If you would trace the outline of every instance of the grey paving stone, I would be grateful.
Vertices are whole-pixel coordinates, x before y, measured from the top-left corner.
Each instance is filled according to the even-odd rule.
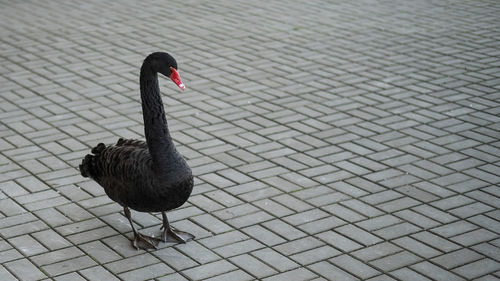
[[[206,228],[213,233],[217,234],[226,232],[232,230],[232,228],[228,225],[222,221],[214,217],[209,214],[203,214],[205,215],[198,216],[194,218],[195,221],[202,226]]]
[[[24,279],[102,279],[217,280],[323,280],[348,278],[370,280],[498,280],[499,219],[498,160],[498,53],[497,48],[499,4],[490,0],[480,4],[461,0],[451,3],[408,1],[399,3],[364,0],[317,3],[274,1],[224,1],[141,5],[133,1],[110,2],[88,1],[81,6],[56,0],[45,6],[33,1],[3,5],[1,10],[0,125],[0,229],[0,277]],[[195,233],[198,238],[185,244],[161,244],[157,251],[143,252],[131,248],[131,230],[119,204],[112,202],[97,183],[81,177],[77,168],[82,156],[99,142],[114,143],[118,137],[144,139],[138,82],[139,66],[147,52],[166,50],[175,56],[188,89],[180,94],[162,86],[168,79],[159,79],[173,140],[193,169],[196,185],[188,203],[168,215],[175,226]],[[134,213],[134,222],[147,233],[159,233],[160,214]],[[205,271],[213,265],[221,265],[213,272]],[[259,265],[266,269],[264,273],[254,269]],[[27,261],[32,265],[15,267]]]
[[[261,279],[268,276],[278,273],[277,271],[263,263],[257,259],[247,254],[242,255],[230,258],[229,261],[230,261],[254,276],[257,278]]]
[[[316,235],[314,235],[327,243],[332,246],[345,252],[349,252],[357,249],[362,248],[362,245],[344,236],[332,231],[325,231],[327,232],[320,233]]]
[[[364,190],[368,192],[373,193],[386,190],[385,189],[385,188],[375,183],[362,178],[352,178],[345,181],[348,182],[353,185]]]
[[[223,191],[220,190],[207,193],[205,195],[227,207],[231,207],[242,203],[242,201],[231,195]]]
[[[356,277],[341,269],[336,266],[329,263],[325,261],[310,265],[309,268],[323,277],[329,280],[359,280]]]
[[[60,212],[74,221],[79,221],[89,219],[94,217],[87,211],[79,206],[75,204],[67,204],[56,208],[60,211]]]
[[[429,182],[424,181],[417,183],[413,184],[413,185],[426,192],[428,192],[441,198],[450,196],[454,194],[456,194],[457,193],[448,189]]]
[[[272,199],[283,205],[294,210],[295,211],[299,212],[313,208],[310,204],[288,194],[284,194],[276,196]],[[296,191],[294,195],[297,193]]]
[[[374,235],[375,234],[387,240],[390,240],[399,237],[406,236],[410,234],[415,233],[421,230],[422,229],[418,227],[406,222],[394,225],[381,229],[374,231]]]
[[[35,221],[31,222],[28,222],[21,225],[17,225],[0,229],[0,233],[3,237],[8,238],[25,234],[29,234],[35,232],[36,232],[47,229],[48,227],[46,224],[40,221]]]
[[[237,255],[258,249],[262,248],[265,246],[259,242],[258,241],[253,239],[249,239],[244,241],[238,242],[228,245],[227,245],[214,249],[215,252],[221,256],[225,258],[231,257],[232,256]]]
[[[285,272],[295,268],[299,267],[299,265],[287,257],[274,250],[270,248],[266,248],[252,252],[252,255],[259,259],[268,265],[274,268],[280,272]]]
[[[16,202],[9,198],[5,199],[0,200],[0,212],[8,216],[10,216],[24,213],[26,210],[20,205],[16,203]]]
[[[71,272],[73,273],[70,273],[58,276],[59,277],[54,278],[54,280],[61,281],[70,280],[85,281],[86,279],[81,276],[77,273],[75,272]]]
[[[74,247],[70,247],[55,251],[54,251],[36,256],[31,258],[31,259],[36,265],[41,266],[51,264],[78,257],[83,255],[83,252],[81,251],[77,248],[73,246]]]
[[[383,242],[378,244],[355,251],[351,254],[355,257],[365,262],[377,259],[397,253],[402,251],[403,250],[399,247],[391,243],[387,242]]]
[[[489,196],[489,194],[488,193],[477,190],[475,190],[468,193],[466,194],[477,200],[484,203],[497,208],[499,204],[495,201],[496,196]]]
[[[223,246],[237,242],[246,241],[249,237],[243,233],[239,231],[229,231],[231,232],[227,232],[209,237],[206,238],[199,241],[203,244],[203,245],[213,249],[219,247]]]
[[[268,246],[272,246],[286,242],[287,241],[283,238],[270,231],[259,225],[256,225],[245,228],[241,230],[251,237],[253,237],[260,242]]]
[[[360,261],[350,256],[344,254],[340,256],[332,258],[329,261],[335,265],[352,274],[361,279],[365,280],[381,273],[379,271]]]
[[[289,257],[298,263],[302,265],[307,265],[321,261],[337,255],[341,254],[341,252],[328,245],[324,245],[317,248],[316,248],[295,254],[290,256]]]
[[[204,279],[222,274],[236,269],[236,267],[232,264],[227,261],[223,260],[213,262],[198,266],[184,271],[187,277],[193,280],[199,280]]]
[[[275,196],[282,193],[279,189],[272,187],[266,187],[261,189],[242,194],[238,196],[241,199],[248,202],[248,201],[257,200],[263,199]]]
[[[116,274],[150,265],[156,264],[159,260],[149,253],[133,256],[125,259],[121,259],[110,263],[105,264],[106,269],[115,274]]]
[[[393,243],[417,255],[425,258],[429,258],[440,255],[442,252],[437,250],[418,241],[410,237],[406,236],[405,236],[392,241],[392,243]]]
[[[464,233],[476,229],[476,226],[472,224],[465,221],[458,221],[453,223],[452,223],[432,229],[432,232],[444,237],[449,237]]]
[[[120,280],[103,267],[99,265],[97,266],[91,267],[80,271],[81,276],[82,275],[89,280]]]
[[[451,238],[451,240],[462,245],[467,246],[473,245],[484,241],[489,241],[496,238],[497,234],[494,233],[485,229],[478,229],[473,231],[459,235],[455,236],[456,237]]]
[[[101,221],[96,218],[95,218],[83,221],[65,225],[60,227],[57,227],[55,230],[62,235],[65,236],[77,233],[80,233],[84,231],[95,229],[95,228],[104,226],[105,224]]]
[[[373,281],[378,281],[387,280],[389,281],[395,280],[397,280],[393,278],[388,275],[384,274],[382,275],[380,275],[366,280]]]
[[[362,221],[363,222],[356,223],[356,225],[366,230],[370,231],[383,228],[401,222],[401,220],[391,215],[385,215],[378,217]]]
[[[371,261],[370,264],[384,271],[390,271],[413,264],[422,259],[417,256],[407,251],[403,251],[395,254]]]
[[[184,270],[182,269],[193,267],[199,264],[193,260],[179,251],[172,247],[168,247],[163,249],[159,250],[154,253],[154,256],[160,259],[166,263],[171,267],[176,270]]]
[[[254,204],[255,205],[268,213],[272,214],[276,217],[283,217],[295,213],[291,209],[276,202],[272,200],[266,198],[258,201],[255,201]]]
[[[391,275],[395,276],[395,277],[400,279],[415,280],[415,281],[419,280],[426,281],[431,280],[423,275],[416,272],[408,268],[404,268],[396,270],[392,272],[391,271]]]
[[[172,273],[174,274],[169,274],[160,278],[158,278],[158,280],[167,281],[184,281],[189,280],[180,274],[178,273]]]
[[[262,224],[262,226],[266,227],[266,228],[280,236],[283,237],[288,240],[293,240],[306,236],[306,233],[294,227],[289,225],[282,221],[277,219],[275,220],[269,221]]]
[[[88,242],[94,240],[111,236],[116,234],[117,232],[109,226],[99,228],[95,229],[74,234],[66,236],[66,238],[70,241],[75,244],[78,244]]]
[[[18,236],[14,238],[9,239],[9,242],[15,247],[22,253],[26,256],[30,256],[42,253],[47,251],[47,249],[35,239],[28,235],[21,235],[23,236]]]
[[[213,212],[212,214],[218,218],[224,220],[226,220],[255,213],[259,211],[259,208],[256,207],[252,204],[246,203],[248,204],[243,204],[236,206]]]
[[[420,263],[419,263],[412,266],[410,267],[414,270],[424,275],[436,280],[467,280],[449,271],[447,271],[429,262],[425,261]]]
[[[0,278],[3,280],[14,280],[17,278],[15,277],[7,270],[2,266],[0,266]]]
[[[0,262],[4,263],[10,261],[16,260],[23,257],[23,256],[18,250],[14,249],[7,249],[9,250],[4,250],[0,253],[2,253],[2,255],[0,258]]]
[[[493,231],[498,233],[500,229],[500,222],[489,217],[482,215],[477,215],[467,220],[481,226],[482,227],[487,230]]]
[[[46,275],[40,270],[31,263],[28,259],[24,258],[18,260],[6,263],[4,265],[10,272],[18,278],[22,280],[37,280],[46,277]]]
[[[33,214],[29,213],[24,213],[22,214],[16,215],[14,216],[4,217],[0,219],[0,225],[4,228],[28,222],[31,222],[36,220],[36,218]]]
[[[494,243],[499,241],[495,240],[494,240],[489,243],[482,243],[474,246],[471,248],[482,254],[495,259],[498,255],[495,254],[499,253],[498,243],[496,244]],[[491,245],[495,245],[495,246],[496,247],[491,247]],[[497,259],[496,259],[497,261],[499,260]]]
[[[454,252],[448,253],[444,255],[435,258],[431,260],[435,263],[440,265],[447,269],[451,269],[461,265],[467,264],[474,261],[482,258],[483,256],[478,254],[475,252],[468,249],[461,249]]]
[[[323,209],[347,222],[357,222],[366,219],[366,217],[354,211],[339,204],[334,204],[323,207]]]
[[[313,198],[317,198],[319,196],[329,195],[330,194],[335,192],[335,191],[323,185],[312,187],[306,189],[302,189],[297,191],[292,194],[300,200],[305,200]]]
[[[197,262],[201,264],[203,264],[214,261],[215,261],[221,258],[212,251],[197,243],[191,243],[178,248],[177,250],[178,250],[187,256],[191,258]]]
[[[150,265],[148,266],[123,273],[119,274],[118,276],[124,280],[143,280],[150,279],[155,277],[162,276],[166,274],[174,272],[172,269],[163,263],[158,263],[156,264]]]
[[[411,237],[416,239],[439,250],[444,252],[448,252],[456,250],[461,248],[460,246],[452,242],[429,232],[421,232],[411,235]]]
[[[80,247],[85,253],[93,259],[101,263],[105,263],[117,260],[123,258],[115,252],[108,248],[106,245],[99,241],[93,241],[95,242],[90,242],[85,244],[81,244]]]
[[[382,203],[394,200],[395,199],[400,198],[403,196],[401,194],[392,190],[387,190],[385,191],[379,192],[365,196],[361,199],[365,202],[369,204],[373,204],[373,205]]]
[[[296,214],[288,216],[283,218],[284,221],[290,224],[295,226],[306,223],[323,218],[329,215],[325,212],[319,209],[311,209],[313,210],[306,211]]]
[[[442,210],[447,210],[453,208],[459,207],[465,205],[467,205],[473,202],[473,200],[467,197],[460,195],[459,195],[448,198],[435,202],[432,203],[432,205]]]
[[[347,223],[342,220],[332,216],[322,219],[318,220],[304,224],[299,226],[300,229],[306,232],[311,235],[326,231],[326,230],[334,228]]]
[[[360,228],[350,224],[348,225],[342,226],[335,229],[335,231],[348,237],[353,240],[354,240],[364,245],[372,245],[383,241],[383,240],[376,236]]]
[[[390,213],[398,211],[403,209],[407,209],[420,204],[420,202],[411,198],[407,197],[403,197],[403,198],[396,199],[388,202],[382,203],[376,206],[386,212]]]
[[[263,222],[268,221],[274,218],[273,216],[263,211],[258,211],[258,212],[251,214],[250,214],[227,220],[228,224],[229,224],[237,228],[240,228],[252,225]]]
[[[0,190],[2,190],[7,196],[14,197],[21,195],[24,195],[28,193],[25,189],[14,181],[8,181],[1,184]]]
[[[216,276],[206,279],[205,280],[215,281],[218,280],[253,280],[253,277],[244,271],[242,270],[236,270],[234,271],[233,271]]]
[[[469,279],[477,278],[483,275],[497,271],[499,267],[499,263],[489,258],[485,258],[469,264],[460,267],[453,270],[456,273]]]
[[[312,278],[317,276],[317,275],[310,271],[304,268],[300,268],[285,272],[281,273],[264,279],[262,279],[267,281],[280,280],[288,280],[292,281],[305,280],[312,279]]]
[[[476,280],[480,280],[478,281],[487,280],[498,280],[499,278],[493,275],[486,275],[479,278],[474,279]]]
[[[350,199],[350,197],[357,197],[367,195],[367,192],[357,187],[347,183],[343,181],[339,182],[335,182],[329,185],[330,187],[334,188],[334,190],[338,192],[328,194],[328,196],[319,196],[313,199],[308,200],[316,206],[327,205],[325,204],[338,202]]]
[[[403,210],[398,212],[394,213],[396,216],[401,218],[412,224],[424,229],[427,229],[439,226],[441,224],[440,223],[430,218],[420,214],[411,210]]]

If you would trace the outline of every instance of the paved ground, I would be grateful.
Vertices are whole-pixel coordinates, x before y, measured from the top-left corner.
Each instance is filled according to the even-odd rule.
[[[140,1],[4,1],[0,13],[0,280],[147,280],[255,280],[500,280],[500,161],[500,3],[496,1],[395,1],[379,0],[329,1],[157,1],[144,4]],[[138,86],[138,70],[148,52],[167,50],[176,57],[187,89],[183,94],[165,79],[161,81],[169,123],[179,148],[193,168],[197,183],[189,202],[169,215],[175,226],[196,233],[197,239],[185,245],[162,245],[158,251],[135,251],[130,244],[131,230],[118,204],[111,202],[97,184],[80,176],[77,167],[81,159],[97,142],[114,143],[118,137],[144,138]],[[144,233],[159,234],[160,216],[133,212],[134,219]]]

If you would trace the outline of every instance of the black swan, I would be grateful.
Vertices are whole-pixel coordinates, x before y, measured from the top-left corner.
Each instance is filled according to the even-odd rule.
[[[160,241],[177,241],[183,243],[195,237],[191,234],[180,231],[170,226],[165,212],[181,206],[190,196],[193,186],[193,176],[190,168],[184,159],[176,149],[169,132],[158,84],[158,72],[172,79],[181,89],[185,88],[177,71],[177,63],[171,55],[161,52],[151,53],[144,61],[140,73],[140,87],[146,142],[138,140],[119,139],[116,145],[105,146],[102,142],[92,149],[90,154],[86,155],[79,167],[82,175],[93,179],[102,186],[109,197],[122,206],[134,233],[132,244],[136,249],[155,249]],[[137,232],[134,227],[131,217],[129,207],[140,212],[161,212],[163,220],[161,239],[146,236]]]

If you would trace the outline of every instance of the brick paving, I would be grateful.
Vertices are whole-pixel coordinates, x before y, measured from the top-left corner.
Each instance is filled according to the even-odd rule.
[[[500,280],[500,132],[500,4],[497,0],[415,1],[364,0],[344,1],[136,1],[1,1],[0,19],[0,280],[321,280]],[[97,184],[80,176],[77,167],[81,159],[97,142],[114,143],[118,137],[144,138],[138,84],[139,65],[148,53],[161,50],[174,54],[187,89],[183,94],[164,78],[160,82],[170,126],[178,147],[193,168],[197,183],[189,202],[169,214],[174,226],[194,233],[198,238],[184,245],[163,244],[156,251],[137,251],[130,246],[131,230],[120,206],[109,199]],[[133,212],[134,221],[144,233],[159,234],[160,215]]]

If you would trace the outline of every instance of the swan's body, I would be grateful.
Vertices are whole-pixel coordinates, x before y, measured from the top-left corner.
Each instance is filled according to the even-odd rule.
[[[169,132],[158,85],[157,71],[169,77],[180,87],[184,88],[176,70],[177,64],[171,56],[165,53],[153,53],[146,58],[141,69],[140,81],[142,105],[145,129],[146,141],[120,139],[116,145],[105,146],[102,142],[92,149],[92,154],[88,154],[83,160],[80,169],[82,176],[92,178],[103,187],[106,193],[111,199],[124,207],[125,214],[130,221],[134,234],[133,246],[137,248],[152,248],[156,246],[155,239],[140,234],[135,231],[128,208],[143,212],[162,212],[164,232],[161,240],[167,241],[170,237],[183,242],[195,236],[171,228],[164,212],[181,206],[190,196],[193,186],[193,178],[191,170],[185,160],[176,149]]]
[[[92,150],[94,154],[90,177],[103,186],[107,195],[115,202],[141,212],[158,212],[170,210],[179,207],[188,199],[193,187],[193,178],[189,167],[180,154],[176,151],[171,152],[170,164],[160,175],[156,173],[154,164],[146,142],[120,139],[116,145],[107,146],[99,145]]]

